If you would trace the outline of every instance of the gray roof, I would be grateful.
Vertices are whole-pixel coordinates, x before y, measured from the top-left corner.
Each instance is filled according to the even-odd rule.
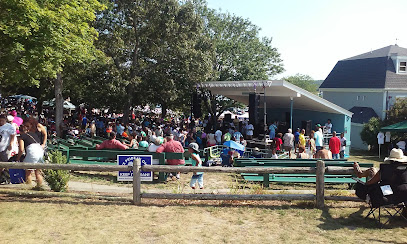
[[[407,88],[407,74],[397,74],[391,56],[407,56],[407,48],[402,48],[396,45],[392,45],[343,60],[338,61],[336,65],[319,88]]]
[[[400,47],[397,45],[392,45],[385,47],[375,50],[365,53],[352,57],[343,60],[350,60],[365,59],[372,58],[385,57],[389,57],[393,55],[391,54],[395,54],[399,56],[407,56],[407,49],[405,48]]]
[[[354,106],[356,107],[352,107],[349,111],[353,113],[353,115],[351,121],[351,122],[355,123],[359,123],[361,124],[366,123],[373,117],[378,117],[378,116],[374,110],[370,107],[360,107]]]

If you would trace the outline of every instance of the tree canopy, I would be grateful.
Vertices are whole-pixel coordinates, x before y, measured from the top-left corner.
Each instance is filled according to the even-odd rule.
[[[276,48],[271,45],[272,38],[264,37],[260,37],[260,28],[253,24],[247,19],[227,13],[222,13],[212,9],[207,8],[205,5],[201,5],[199,10],[204,20],[205,26],[205,34],[209,39],[213,46],[212,58],[211,62],[212,68],[211,75],[208,80],[213,81],[246,80],[265,80],[284,71],[283,65],[279,53]],[[226,108],[238,106],[236,102],[218,95],[212,95],[207,91],[202,91],[205,95],[205,107],[215,121]]]
[[[93,45],[93,41],[97,38],[97,31],[89,25],[96,19],[95,11],[103,9],[103,5],[96,0],[72,0],[68,1],[64,0],[47,1],[39,0],[25,0],[21,1],[13,0],[0,0],[0,57],[0,80],[5,83],[24,84],[33,85],[39,85],[40,78],[55,78],[57,74],[61,72],[64,66],[68,63],[84,62],[93,58],[96,50]]]
[[[373,150],[377,145],[377,135],[382,127],[390,125],[407,120],[407,99],[403,98],[397,98],[395,102],[391,108],[387,112],[387,117],[383,121],[378,118],[371,118],[368,123],[365,124],[361,133],[361,138],[368,146],[369,144]],[[400,139],[404,139],[404,134],[397,134],[393,133],[392,135],[393,139],[399,140]]]
[[[175,0],[141,0],[135,1],[122,0],[111,2],[108,9],[101,14],[96,23],[100,38],[97,46],[111,59],[112,67],[108,72],[113,72],[116,80],[120,81],[122,85],[126,87],[125,92],[122,97],[125,112],[127,112],[132,104],[153,103],[160,104],[164,107],[173,106],[178,107],[183,104],[186,96],[189,98],[191,88],[196,82],[206,79],[209,67],[208,54],[208,45],[202,37],[202,19],[197,14],[191,2],[181,3]]]
[[[3,91],[13,92],[22,89],[43,100],[52,97],[52,86],[59,105],[64,97],[71,97],[74,103],[85,103],[93,107],[108,107],[125,112],[125,119],[131,105],[160,104],[163,108],[180,109],[189,108],[191,95],[196,89],[195,85],[202,81],[221,80],[251,80],[266,79],[283,71],[282,61],[276,48],[271,45],[272,38],[259,36],[259,28],[248,20],[228,13],[223,13],[207,8],[206,2],[201,0],[189,1],[167,0],[75,0],[71,1],[61,0],[50,1],[38,0],[0,0],[0,63],[0,86]],[[209,95],[205,92],[212,101],[207,102],[209,114],[218,115],[225,109],[236,104],[233,100]]]
[[[286,77],[283,79],[299,87],[312,93],[317,94],[319,86],[316,84],[314,79],[313,79],[308,75],[301,74],[297,74],[293,76]]]

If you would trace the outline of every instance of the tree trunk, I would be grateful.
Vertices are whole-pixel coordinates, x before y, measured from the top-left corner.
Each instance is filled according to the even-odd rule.
[[[56,129],[57,135],[58,137],[62,137],[62,132],[63,112],[63,98],[62,94],[63,86],[63,82],[61,73],[57,73],[57,77],[54,81],[55,99],[55,115]]]
[[[127,100],[124,105],[123,111],[123,115],[122,122],[124,125],[128,124],[129,120],[130,110],[133,102],[134,88],[135,90],[134,84],[129,84],[127,91]]]
[[[162,118],[164,119],[166,117],[167,113],[167,109],[168,107],[166,103],[161,103],[162,112],[161,117]]]

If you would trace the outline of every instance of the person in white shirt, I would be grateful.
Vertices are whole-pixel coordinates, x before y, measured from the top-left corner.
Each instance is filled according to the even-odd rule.
[[[249,122],[247,126],[246,127],[246,131],[247,139],[250,140],[251,140],[253,136],[254,126]]]
[[[340,151],[340,158],[343,159],[345,154],[346,144],[346,137],[345,139],[344,134],[343,131],[340,135],[341,150]]]
[[[314,134],[315,143],[316,147],[316,150],[317,152],[323,148],[323,136],[321,126],[320,124],[317,124],[316,127],[317,130],[316,131]]]
[[[215,131],[215,136],[217,144],[220,145],[222,144],[222,131],[219,129],[217,129],[216,133]]]
[[[325,125],[325,132],[327,133],[331,133],[332,129],[332,124],[330,119],[328,119],[326,124]]]
[[[289,152],[289,158],[291,158],[291,152],[294,146],[294,136],[291,129],[288,129],[288,130],[287,134],[286,132],[283,138],[283,142],[284,150]]]
[[[0,161],[3,162],[7,162],[9,158],[8,159],[8,155],[7,150],[12,150],[12,145],[13,145],[16,138],[16,130],[14,126],[9,123],[6,122],[6,118],[5,115],[0,115]]]

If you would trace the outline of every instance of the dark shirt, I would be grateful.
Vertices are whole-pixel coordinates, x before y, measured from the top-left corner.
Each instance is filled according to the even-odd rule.
[[[30,132],[26,133],[22,133],[20,136],[21,140],[25,141],[24,142],[24,147],[28,147],[29,145],[34,144],[36,143],[41,144],[38,135],[34,132]]]
[[[299,137],[300,133],[298,131],[294,133],[295,141],[295,142],[299,142]]]

